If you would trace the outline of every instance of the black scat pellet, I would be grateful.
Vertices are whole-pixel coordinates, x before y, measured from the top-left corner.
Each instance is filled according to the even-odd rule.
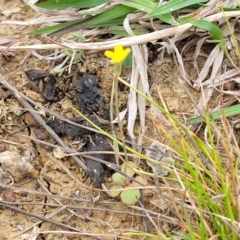
[[[46,72],[42,72],[38,70],[34,69],[29,69],[31,70],[25,71],[25,73],[28,79],[28,82],[32,89],[39,93],[45,99],[49,101],[53,101],[57,99],[56,95],[57,93],[57,89],[56,84],[57,82],[54,75],[52,73]]]
[[[89,174],[89,175],[93,182],[95,187],[100,187],[103,180],[104,173],[104,169],[106,169],[106,165],[90,159],[86,158],[85,157],[85,161],[87,166],[87,170]],[[107,138],[105,136],[98,134],[96,134],[93,139],[93,141],[89,141],[86,147],[87,152],[90,151],[112,151],[112,149],[109,143]],[[114,155],[104,154],[100,153],[98,154],[90,154],[88,155],[102,160],[104,160],[109,162],[113,162],[116,160],[115,159]]]
[[[102,109],[106,109],[103,101],[101,89],[98,86],[99,80],[98,76],[92,74],[88,74],[83,77],[80,77],[78,73],[75,73],[72,83],[76,94],[77,99],[81,108],[84,113],[87,113],[92,114],[93,112],[97,112]]]
[[[58,135],[66,135],[66,136],[74,138],[79,137],[83,137],[92,133],[92,131],[66,122],[53,117],[52,117],[45,122],[54,130],[54,132]],[[74,122],[85,126],[89,126],[89,125],[85,120],[80,117],[76,117],[71,119],[70,120]],[[96,121],[95,119],[92,121]]]
[[[87,171],[90,177],[93,182],[95,188],[99,188],[101,186],[103,179],[104,174],[104,170],[102,166],[99,162],[89,159],[86,158],[85,160],[87,168]],[[95,157],[97,157],[96,155]]]

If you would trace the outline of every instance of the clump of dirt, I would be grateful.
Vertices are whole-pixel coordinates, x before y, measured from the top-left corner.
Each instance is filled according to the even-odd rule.
[[[54,75],[48,72],[41,72],[37,70],[33,69],[29,69],[31,70],[25,71],[25,73],[28,79],[29,85],[30,85],[32,89],[41,94],[41,96],[45,99],[50,101],[55,100],[56,100],[56,80]]]
[[[7,172],[10,173],[14,180],[14,182],[18,183],[26,178],[30,177],[34,179],[36,179],[38,175],[37,171],[35,170],[31,164],[31,163],[35,157],[35,151],[34,149],[30,150],[26,148],[24,153],[20,153],[17,148],[16,150],[9,151],[5,151],[0,154],[0,162],[2,170]]]

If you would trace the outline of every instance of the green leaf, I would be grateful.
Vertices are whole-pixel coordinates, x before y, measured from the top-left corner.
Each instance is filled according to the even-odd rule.
[[[64,51],[64,54],[68,56],[72,56],[73,55],[73,51],[75,50],[69,49],[68,49]]]
[[[127,175],[127,176],[132,177],[135,173],[136,172],[132,169],[136,169],[137,167],[137,166],[134,162],[130,161],[126,162],[124,162],[121,166],[121,171]]]
[[[189,21],[194,19],[195,18],[196,18],[195,14],[188,14],[190,15],[186,15],[184,16],[179,18],[178,20],[180,24],[183,24],[189,22]]]
[[[118,2],[122,4],[139,10],[143,12],[149,13],[153,11],[153,10],[157,8],[157,4],[156,4],[149,0],[130,0],[132,1],[126,0],[118,0]]]
[[[123,66],[127,68],[131,68],[132,66],[132,51],[131,51],[124,60],[123,62]]]
[[[183,8],[196,4],[206,2],[209,0],[172,0],[168,2],[167,3],[162,5],[153,11],[147,16],[151,17],[155,17],[158,16],[162,14],[166,14]]]
[[[146,178],[145,180],[142,176],[138,176],[134,179],[136,180],[142,184],[145,185],[147,184]],[[136,182],[133,182],[132,185],[140,187],[142,186]]]
[[[104,22],[105,23],[121,17],[126,17],[126,15],[134,11],[136,9],[127,6],[121,5],[119,5],[111,9],[107,10],[104,12],[96,16],[89,20],[85,21],[85,24],[87,24],[87,26],[90,26],[102,23]]]
[[[111,190],[109,193],[111,197],[117,197],[121,192],[122,191],[120,186],[116,185],[115,185],[113,186],[112,186],[110,190]]]
[[[221,29],[216,25],[212,23],[205,20],[192,20],[188,22],[195,26],[201,28],[205,29],[206,30],[213,36],[215,40],[219,40],[222,41],[223,39],[223,35]]]
[[[64,23],[51,26],[42,28],[38,30],[28,33],[30,34],[50,34],[58,31],[62,29],[76,24],[77,23],[79,23],[83,21],[82,19],[78,19],[80,20],[69,21],[71,22],[66,22]]]
[[[129,205],[133,205],[137,202],[140,197],[140,193],[139,189],[123,189],[121,195],[120,195],[122,202],[123,202]],[[133,187],[135,186],[130,184],[129,187]]]
[[[31,34],[47,34],[51,33],[60,34],[65,33],[83,28],[93,28],[100,27],[113,26],[122,25],[123,21],[127,14],[133,12],[134,10],[135,9],[126,6],[120,5],[108,10],[107,10],[100,14],[93,17],[91,17],[85,20],[81,19],[64,23],[49,27],[46,27],[30,33]]]
[[[175,19],[171,13],[167,13],[163,14],[156,16],[162,21],[169,24],[173,25],[177,25],[178,23]]]
[[[137,9],[142,12],[144,12],[149,13],[153,11],[157,8],[157,4],[156,4],[149,0],[135,0],[129,1],[123,0],[119,0],[120,3],[127,6]],[[172,24],[176,23],[175,19],[171,13],[167,13],[157,16],[157,17],[164,22],[169,23],[167,24]]]
[[[65,70],[66,69],[70,66],[68,65],[66,66],[61,68],[53,69],[52,71],[53,73],[61,75]]]
[[[211,43],[221,43],[223,41],[219,40],[206,40],[206,42]]]
[[[115,173],[112,175],[112,179],[114,183],[120,185],[121,186],[125,186],[126,181],[126,177],[119,173]]]
[[[223,8],[223,11],[227,11],[225,12],[230,11],[235,11],[240,10],[240,8]]]
[[[81,41],[85,41],[86,39],[82,34],[78,33],[74,33],[73,35],[72,33],[72,36],[80,40]]]
[[[213,119],[219,119],[223,116],[228,117],[236,115],[240,113],[240,104],[236,104],[238,105],[231,106],[224,109],[220,111],[216,111],[211,113],[210,116]],[[193,124],[200,123],[205,121],[205,118],[201,116],[195,118],[187,120],[185,124],[188,125]]]
[[[80,8],[78,9],[84,8],[88,8],[97,6],[108,2],[108,0],[47,0],[49,1],[45,1],[35,4],[39,7],[47,9],[59,9],[76,8]]]
[[[223,37],[223,35],[221,29],[216,25],[212,23],[205,20],[192,20],[188,22],[197,27],[202,28],[206,30],[212,35],[214,39],[212,40],[208,40],[208,42],[212,42],[214,41],[219,44],[220,48],[224,50],[226,56],[229,56],[225,46],[226,46],[226,43]]]
[[[125,16],[122,17],[114,19],[110,20],[112,21],[101,22],[93,24],[90,21],[90,24],[87,23],[86,25],[82,24],[82,26],[79,26],[85,28],[90,28],[95,27],[93,28],[102,27],[115,26],[122,25],[123,22],[125,18]]]

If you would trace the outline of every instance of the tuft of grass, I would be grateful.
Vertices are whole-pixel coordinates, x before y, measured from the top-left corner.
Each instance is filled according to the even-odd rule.
[[[91,8],[83,14],[79,13],[79,19],[51,26],[41,28],[35,31],[31,32],[31,34],[61,34],[81,29],[92,28],[102,28],[112,26],[123,26],[124,19],[131,13],[134,14],[144,14],[143,20],[148,21],[151,19],[160,20],[164,23],[169,24],[169,27],[179,25],[183,22],[179,19],[176,19],[172,13],[185,8],[196,8],[195,4],[207,3],[207,0],[173,0],[158,7],[158,1],[148,0],[136,0],[132,1],[118,0],[119,4],[112,7],[105,5],[108,1],[104,0],[77,1],[75,0],[67,1],[69,0],[61,0],[57,1],[53,0],[48,0],[36,4],[38,7],[50,10],[56,9],[57,10],[61,9],[63,11],[69,9],[82,9]],[[195,19],[195,15],[182,15],[181,18],[188,16],[188,20]],[[139,19],[135,18],[132,22],[137,23]],[[137,28],[132,30],[139,30]],[[199,8],[201,5],[198,5]]]

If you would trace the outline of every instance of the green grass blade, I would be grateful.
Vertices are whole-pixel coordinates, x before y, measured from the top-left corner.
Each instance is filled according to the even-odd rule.
[[[92,28],[114,26],[122,25],[123,22],[126,15],[134,11],[136,9],[122,5],[119,5],[91,18],[83,21],[81,23],[77,23],[72,25],[65,28],[60,29],[60,30],[54,33],[59,34],[61,34],[77,30],[77,29],[86,28]]]
[[[125,18],[126,15],[134,11],[136,9],[127,6],[121,5],[119,5],[111,9],[107,10],[104,12],[94,17],[89,20],[86,20],[85,23],[86,26],[90,26],[98,24],[105,23],[113,21],[113,20],[118,18],[123,17]]]
[[[195,14],[190,14],[179,18],[178,20],[180,24],[184,24],[187,23],[192,20],[196,18]]]
[[[159,19],[164,22],[172,25],[176,25],[177,23],[177,22],[174,17],[171,13],[165,13],[167,14],[162,14],[158,16]]]
[[[33,34],[39,35],[42,34],[51,34],[60,30],[69,26],[76,25],[74,24],[82,22],[82,19],[80,19],[78,20],[73,21],[62,23],[63,24],[58,24],[53,26],[45,27],[35,31],[29,33],[30,35]]]
[[[122,4],[139,10],[143,12],[149,13],[153,11],[153,10],[157,8],[157,4],[154,3],[154,2],[147,0],[134,0],[130,1],[124,0],[119,0],[118,2]]]
[[[240,10],[240,8],[223,8],[223,11],[229,12],[230,11],[235,11]]]
[[[216,25],[212,23],[205,20],[193,20],[189,21],[191,24],[197,27],[202,28],[206,30],[213,36],[215,40],[218,40],[222,41],[223,39],[223,35],[221,29]]]
[[[94,7],[108,2],[108,0],[47,0],[49,1],[40,2],[36,4],[39,7],[47,9],[66,9],[71,7],[72,8],[80,8],[78,9],[85,8]]]
[[[79,29],[87,27],[85,26],[86,27],[81,26],[82,19],[74,21],[73,21],[66,23],[56,25],[42,28],[40,29],[29,33],[30,35],[34,34],[38,35],[43,34],[61,34],[73,31]],[[115,19],[114,21],[107,23],[98,24],[91,26],[94,27],[99,27],[114,26],[119,25],[123,22],[123,18],[119,19]]]
[[[160,15],[163,14],[169,13],[186,7],[196,4],[206,2],[209,0],[172,0],[167,3],[163,5],[162,5],[153,11],[147,16],[151,17],[155,17]]]
[[[95,27],[93,28],[102,27],[115,26],[122,25],[123,21],[124,21],[125,17],[119,17],[121,18],[114,19],[108,22],[106,22],[90,25],[87,24],[85,25],[80,26],[83,28],[88,28]]]
[[[134,11],[135,9],[123,5],[119,5],[100,14],[85,20],[81,19],[64,23],[48,27],[43,28],[30,33],[31,34],[60,34],[70,32],[78,29],[85,28],[103,27],[110,26],[116,26],[121,24],[122,26],[122,23],[126,15]]]
[[[240,104],[238,104],[224,109],[220,111],[216,111],[210,114],[211,118],[215,120],[218,119],[219,119],[223,116],[228,117],[236,115],[240,113]],[[200,123],[206,120],[205,119],[205,118],[201,116],[195,118],[187,120],[185,124],[188,125],[193,124]]]
[[[119,0],[120,3],[127,6],[131,7],[144,12],[149,13],[153,11],[157,8],[157,4],[152,1],[148,0],[134,0],[130,1],[124,0]],[[171,13],[167,13],[159,15],[157,17],[164,22],[168,23],[169,24],[176,24],[176,20],[175,19]]]

